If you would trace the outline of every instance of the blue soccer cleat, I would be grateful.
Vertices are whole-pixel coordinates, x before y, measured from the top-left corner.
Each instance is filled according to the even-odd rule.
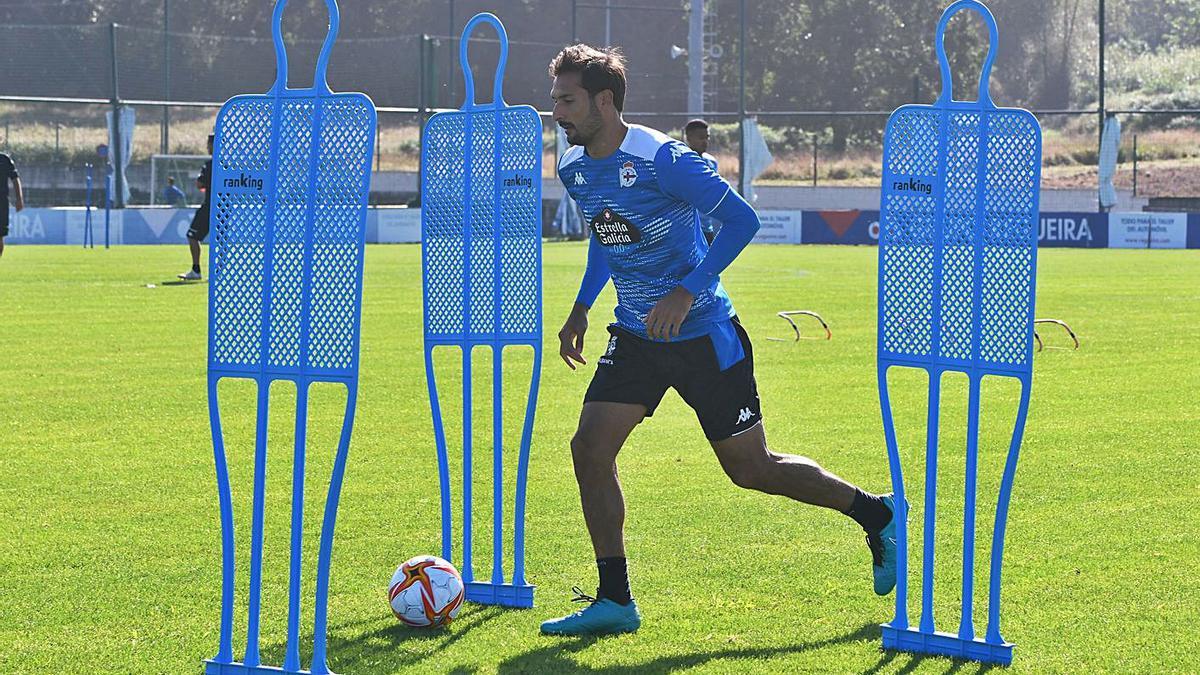
[[[572,602],[589,602],[588,606],[567,616],[546,621],[541,624],[541,633],[548,635],[566,635],[570,636],[593,635],[605,635],[636,632],[641,625],[641,617],[635,602],[631,600],[628,605],[621,605],[607,598],[595,598],[585,594],[576,586],[573,590],[577,595]]]
[[[896,519],[896,509],[893,495],[889,493],[881,498],[883,502],[892,512],[892,518],[881,530],[875,533],[868,533],[866,540],[872,554],[872,568],[874,584],[874,592],[881,596],[889,594],[895,588],[897,576],[897,546],[895,529]]]

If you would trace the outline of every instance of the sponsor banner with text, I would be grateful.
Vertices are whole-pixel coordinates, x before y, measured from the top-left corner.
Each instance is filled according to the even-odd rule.
[[[1108,246],[1109,237],[1108,214],[1093,212],[1042,212],[1040,216],[1039,233],[1039,246],[1052,247],[1104,248]]]
[[[801,224],[803,212],[790,210],[763,210],[758,212],[761,226],[751,243],[787,244],[798,244],[802,242]]]
[[[803,242],[808,243],[872,245],[878,245],[880,212],[876,211],[810,211],[804,213]],[[1057,247],[1077,247],[1102,248],[1108,245],[1108,230],[1107,213],[1042,212],[1040,216],[1039,231],[1040,246]]]
[[[1185,248],[1187,244],[1188,215],[1181,213],[1141,212],[1143,213],[1109,213],[1109,246],[1113,248]]]
[[[1116,248],[1200,248],[1200,213],[1150,213],[1043,212],[1040,217],[1039,238],[1041,247]],[[753,243],[878,245],[879,211],[828,211],[762,210],[759,214],[762,225]],[[112,210],[109,215],[109,240],[111,244],[184,244],[195,208],[142,207]],[[10,207],[8,244],[83,244],[88,215],[82,207],[61,208],[28,208],[19,213]],[[389,207],[368,208],[366,237],[368,243],[415,243],[420,241],[420,209]],[[93,208],[91,212],[92,239],[96,244],[103,245],[105,233],[105,211]]]
[[[414,243],[420,241],[421,233],[421,209],[409,208],[377,208],[368,210],[367,241],[373,243]]]

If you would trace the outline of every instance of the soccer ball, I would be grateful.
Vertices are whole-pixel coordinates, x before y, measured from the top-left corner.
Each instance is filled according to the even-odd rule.
[[[465,598],[464,584],[460,574],[452,564],[436,556],[417,556],[401,564],[394,574],[388,588],[389,603],[395,616],[406,625],[414,627],[439,627],[449,623],[457,616]]]

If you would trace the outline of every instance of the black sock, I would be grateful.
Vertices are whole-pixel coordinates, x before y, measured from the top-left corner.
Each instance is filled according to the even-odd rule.
[[[608,557],[597,560],[599,575],[599,585],[598,596],[609,599],[621,605],[628,605],[631,601],[631,596],[627,568],[627,560],[623,557]]]
[[[880,496],[870,494],[856,488],[856,492],[851,509],[845,513],[858,523],[868,533],[878,532],[892,519],[892,512],[883,502]]]
[[[194,264],[192,267],[192,271],[198,274],[202,271],[199,264]]]

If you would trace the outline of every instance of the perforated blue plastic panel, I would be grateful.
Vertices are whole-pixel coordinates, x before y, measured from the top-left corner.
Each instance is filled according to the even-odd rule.
[[[274,100],[260,96],[241,96],[226,103],[218,120],[218,138],[213,171],[213,241],[211,273],[212,322],[210,368],[232,374],[256,374],[261,370],[280,376],[305,374],[347,377],[355,375],[361,289],[361,260],[365,235],[365,199],[376,114],[371,103],[361,94],[336,94],[317,100],[279,99],[277,157],[271,157]]]
[[[422,231],[426,319],[425,333],[428,339],[457,342],[466,339],[481,344],[495,339],[514,340],[520,345],[540,337],[541,175],[541,121],[533,107],[509,105],[498,111],[481,106],[472,109],[435,115],[426,127],[423,149]],[[469,298],[469,311],[463,308]]]
[[[1032,355],[1032,317],[1037,229],[1037,189],[1040,184],[1041,135],[1038,121],[1025,110],[991,108],[974,111],[913,105],[895,111],[885,131],[885,159],[881,211],[880,286],[880,357],[919,364],[938,363],[950,366],[978,366],[998,374],[1029,372]],[[975,307],[976,289],[981,289],[982,306]],[[974,330],[980,330],[980,340],[973,340]],[[935,332],[938,338],[936,351],[932,348]]]
[[[999,35],[989,9],[975,0],[959,0],[946,10],[938,26],[936,45],[944,88],[936,104],[904,106],[891,115],[885,133],[879,261],[878,379],[894,491],[897,497],[898,577],[895,620],[883,626],[884,647],[1005,663],[1011,662],[1012,648],[999,634],[999,594],[1004,530],[1013,477],[1029,402],[1042,134],[1035,118],[1028,111],[995,107],[987,89]],[[938,631],[932,618],[940,382],[945,371],[965,372],[969,379],[962,611],[957,633]],[[993,535],[988,629],[985,637],[976,637],[972,620],[975,534],[976,471],[981,380],[985,375],[1014,377],[1022,382],[1022,396],[1000,491]],[[895,365],[926,369],[930,376],[927,431],[922,608],[919,626],[909,626],[907,602],[907,501],[887,389],[887,370]],[[966,9],[977,11],[988,25],[991,44],[975,101],[955,101],[943,42],[945,29],[952,15]]]
[[[348,388],[347,404],[327,496],[317,561],[311,673],[327,673],[326,642],[328,579],[335,519],[356,404],[366,209],[376,116],[373,104],[365,95],[332,93],[324,76],[339,22],[337,4],[329,0],[330,29],[319,58],[312,88],[287,89],[287,61],[279,26],[286,0],[278,0],[273,17],[277,67],[277,82],[267,94],[238,96],[224,104],[217,118],[212,181],[209,342],[209,403],[221,512],[223,559],[222,609],[218,655],[206,663],[206,673],[305,672],[298,652],[308,391],[311,382],[341,382]],[[287,646],[282,667],[263,665],[259,651],[267,422],[271,381],[290,380],[297,386]],[[216,387],[226,377],[253,379],[258,387],[246,650],[240,662],[233,659],[232,631],[235,550],[231,492]]]
[[[542,124],[536,111],[530,106],[507,106],[501,91],[509,42],[499,19],[486,13],[475,16],[464,29],[460,52],[467,97],[461,110],[436,114],[425,127],[422,148],[422,232],[426,365],[439,465],[443,530],[442,557],[452,561],[452,524],[447,449],[432,358],[436,346],[458,346],[464,355],[463,541],[460,565],[470,601],[524,607],[533,605],[533,588],[524,579],[524,512],[526,475],[540,370],[542,319],[541,286],[541,188]],[[493,565],[489,581],[475,581],[472,556],[472,514],[471,350],[481,344],[493,349]],[[512,344],[532,347],[534,364],[517,467],[513,527],[513,574],[509,582],[504,572],[503,509],[503,348]],[[494,82],[494,101],[476,105],[473,78],[467,59],[468,37],[481,22],[491,24],[499,36],[501,51]]]

